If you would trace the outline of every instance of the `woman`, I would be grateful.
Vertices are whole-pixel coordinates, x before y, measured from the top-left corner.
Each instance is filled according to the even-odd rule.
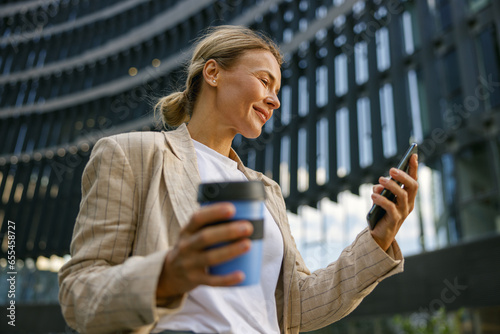
[[[280,104],[277,95],[280,89],[282,56],[270,40],[244,27],[222,26],[211,30],[198,42],[189,66],[185,91],[171,94],[157,104],[167,125],[179,128],[168,132],[143,132],[123,134],[101,139],[96,143],[82,179],[82,200],[71,246],[72,259],[60,270],[60,302],[67,322],[82,333],[100,333],[120,331],[139,333],[296,333],[323,327],[349,314],[381,280],[403,270],[403,260],[395,236],[414,204],[417,188],[417,158],[412,157],[409,175],[392,169],[391,177],[405,185],[403,190],[395,182],[384,178],[374,187],[373,202],[382,206],[387,213],[372,231],[364,229],[338,259],[326,268],[310,273],[296,248],[288,225],[285,205],[279,186],[269,178],[245,167],[231,148],[233,137],[239,133],[248,138],[255,138]],[[250,246],[251,224],[243,220],[209,227],[211,222],[227,220],[234,214],[234,207],[225,203],[200,208],[196,201],[199,182],[222,181],[262,180],[266,191],[265,232],[261,284],[248,287],[231,287],[245,279],[241,271],[218,277],[207,273],[207,266],[226,261],[246,252]],[[377,194],[385,187],[398,196],[397,205]],[[231,240],[228,246],[207,250],[208,246]]]

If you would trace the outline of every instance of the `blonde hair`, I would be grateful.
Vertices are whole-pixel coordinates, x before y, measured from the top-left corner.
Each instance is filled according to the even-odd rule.
[[[242,26],[231,26],[225,25],[207,29],[206,33],[198,39],[190,62],[186,69],[187,75],[185,86],[185,90],[181,92],[175,92],[159,99],[155,107],[155,112],[161,112],[163,125],[176,127],[188,121],[192,115],[193,109],[201,89],[203,78],[202,72],[206,62],[211,59],[215,60],[223,69],[229,69],[237,60],[242,55],[247,51],[259,49],[271,52],[281,67],[283,62],[283,58],[276,44],[269,38],[263,34]]]

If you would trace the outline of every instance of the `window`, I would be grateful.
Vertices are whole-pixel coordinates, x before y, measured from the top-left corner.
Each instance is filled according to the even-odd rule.
[[[247,155],[247,167],[252,169],[256,169],[256,150],[254,149],[249,149]]]
[[[404,38],[404,50],[407,55],[409,55],[413,54],[415,49],[414,32],[413,20],[411,12],[405,11],[402,15],[403,36]]]
[[[290,123],[291,117],[291,90],[290,86],[283,86],[281,90],[281,108],[280,106],[281,114],[281,121],[282,125],[286,125]]]
[[[272,141],[265,146],[265,175],[272,179],[273,176],[273,158],[274,152],[273,145]]]
[[[23,146],[25,141],[25,139],[27,132],[27,124],[22,124],[19,131],[18,137],[14,151],[14,154],[20,154],[22,151]]]
[[[272,117],[265,123],[264,127],[264,131],[268,133],[272,133],[272,132],[274,128],[274,117]],[[274,111],[273,114],[274,116]]]
[[[4,98],[5,85],[4,87],[4,85],[0,85],[0,106],[3,106],[4,104],[2,102]]]
[[[437,236],[437,240],[438,244],[442,247],[448,245],[447,229],[447,225],[442,223],[446,216],[444,200],[442,172],[440,170],[432,169],[431,172],[431,196],[429,196],[432,202],[431,207],[433,208],[432,213],[435,218],[435,227]],[[422,197],[423,201],[426,199]],[[424,205],[426,203],[421,203]]]
[[[356,44],[354,48],[355,62],[355,67],[356,82],[359,86],[364,83],[368,80],[368,70],[367,47],[367,43],[363,41]]]
[[[444,68],[445,79],[446,85],[446,95],[455,95],[461,86],[461,81],[459,67],[457,52],[453,50],[444,55],[442,60]]]
[[[373,160],[372,143],[371,124],[370,101],[366,96],[362,98],[358,99],[357,104],[358,128],[359,152],[359,159],[361,167],[366,167],[372,164]]]
[[[389,40],[389,36],[388,29],[384,27],[378,30],[377,31],[375,36],[376,40],[377,49],[376,47],[377,59],[377,66],[378,70],[382,72],[390,67],[390,57]]]
[[[48,144],[48,140],[51,124],[53,118],[49,116],[48,115],[48,119],[46,118],[42,120],[43,124],[40,136],[40,138],[37,142],[37,148],[45,148]]]
[[[337,96],[341,96],[347,93],[348,88],[347,63],[347,56],[344,54],[339,54],[335,59],[335,92]]]
[[[350,170],[350,160],[349,119],[349,113],[348,109],[344,107],[337,111],[336,116],[336,134],[337,156],[337,175],[340,177],[344,177],[349,174]]]
[[[492,1],[489,0],[468,0],[469,8],[471,11],[476,12],[480,10],[486,6],[486,5]]]
[[[456,164],[453,155],[447,153],[441,156],[442,170],[443,183],[445,203],[447,210],[453,209],[458,201],[457,196],[457,183],[455,177],[455,168]],[[448,211],[448,218],[445,222],[448,233],[448,242],[453,244],[459,241],[459,232],[457,224],[456,217],[452,216],[451,217]]]
[[[428,130],[429,126],[427,116],[425,120],[421,119],[427,115],[421,113],[421,105],[419,93],[420,91],[418,82],[417,73],[413,70],[409,70],[407,76],[408,87],[409,95],[410,109],[412,117],[413,128],[413,132],[412,134],[415,141],[420,143],[423,141],[424,133],[424,124]]]
[[[460,213],[462,238],[467,240],[490,234],[497,231],[495,222],[498,218],[498,189],[493,181],[496,179],[493,159],[498,159],[498,152],[495,154],[491,151],[494,146],[483,143],[479,143],[461,151],[456,158],[456,164],[457,178],[460,196],[460,203],[459,207]]]
[[[307,190],[309,185],[309,172],[307,154],[307,132],[305,128],[300,128],[298,134],[298,169],[297,173],[298,190],[302,192]]]
[[[496,107],[500,105],[500,95],[498,92],[498,87],[495,88],[484,84],[484,82],[500,82],[500,53],[496,33],[495,26],[490,25],[482,32],[479,35],[477,43],[479,56],[479,66],[482,78],[482,83],[483,88],[482,90],[476,89],[476,92],[481,91],[482,94],[477,94],[477,98],[485,101],[487,110]]]
[[[328,102],[328,68],[325,66],[321,66],[316,69],[316,104],[318,107],[322,107],[326,105]]]
[[[26,82],[22,82],[20,86],[16,102],[16,107],[21,107],[24,102],[24,100],[27,88],[27,84]]]
[[[35,51],[31,51],[28,56],[27,62],[26,64],[26,68],[28,69],[33,67],[34,61],[36,56],[36,52]]]
[[[379,93],[381,113],[382,135],[384,157],[390,157],[394,156],[397,152],[396,139],[396,132],[394,114],[393,93],[392,89],[392,85],[387,83],[379,89]]]
[[[290,140],[289,136],[283,136],[281,139],[281,146],[280,169],[280,175],[279,182],[283,192],[283,196],[286,197],[290,194],[290,176],[289,172],[290,162]]]
[[[316,181],[318,185],[322,185],[327,183],[329,179],[329,148],[328,144],[329,140],[328,126],[328,122],[327,118],[321,118],[317,123],[316,137],[317,141],[317,162]]]
[[[28,105],[32,105],[35,101],[36,96],[37,94],[37,90],[39,85],[38,80],[34,80],[36,81],[33,81],[31,87],[26,104]]]
[[[446,30],[450,28],[452,24],[451,8],[450,4],[450,0],[428,0],[431,11],[434,14],[437,27],[441,30]]]
[[[299,92],[298,96],[299,100],[299,108],[298,112],[300,116],[305,116],[308,114],[309,110],[309,104],[308,81],[306,77],[305,78],[304,76],[299,78],[298,83],[298,88]]]
[[[10,72],[12,65],[13,60],[13,56],[10,52],[7,56],[3,69],[3,75],[8,75]]]
[[[283,41],[285,44],[291,42],[291,41],[293,38],[293,31],[290,29],[284,29],[283,34]]]
[[[305,251],[310,252],[314,250],[322,240],[324,237],[322,219],[320,211],[316,209],[309,206],[304,205],[299,208],[299,216],[303,219],[302,224],[303,231],[305,239]],[[321,257],[322,253],[319,249],[314,255],[316,256],[310,256],[310,258],[316,258]]]

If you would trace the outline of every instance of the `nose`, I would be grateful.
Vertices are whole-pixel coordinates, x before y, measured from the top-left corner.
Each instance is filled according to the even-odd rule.
[[[278,109],[280,106],[280,102],[278,96],[274,93],[270,93],[270,94],[266,99],[265,101],[267,105],[273,109]]]

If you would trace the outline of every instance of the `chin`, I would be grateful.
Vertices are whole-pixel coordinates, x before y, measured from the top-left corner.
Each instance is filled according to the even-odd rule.
[[[262,128],[258,128],[260,129],[253,129],[250,131],[242,132],[241,135],[246,138],[249,139],[253,139],[257,138],[261,135],[262,131]]]

